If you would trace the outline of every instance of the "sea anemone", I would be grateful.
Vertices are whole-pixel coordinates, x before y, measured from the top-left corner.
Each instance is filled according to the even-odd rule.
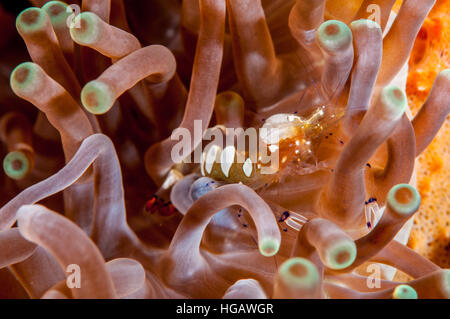
[[[408,62],[418,33],[436,0],[404,0],[397,14],[392,10],[396,0],[344,1],[306,0],[205,0],[161,1],[83,0],[70,6],[62,1],[31,1],[34,6],[17,15],[16,26],[30,57],[9,58],[1,63],[13,68],[8,83],[17,98],[2,86],[1,103],[15,106],[1,109],[0,136],[4,149],[0,222],[0,296],[12,298],[384,298],[405,299],[450,297],[450,272],[406,246],[414,217],[422,198],[415,186],[415,160],[430,144],[450,112],[450,69],[441,67],[425,103],[412,118],[405,89]],[[241,143],[256,137],[257,148]],[[402,282],[393,278],[397,272],[407,277]]]

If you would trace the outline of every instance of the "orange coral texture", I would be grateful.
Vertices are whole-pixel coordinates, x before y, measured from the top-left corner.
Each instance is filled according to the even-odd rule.
[[[422,202],[419,212],[416,216],[408,246],[425,256],[442,267],[450,267],[450,199],[448,191],[450,187],[450,152],[449,148],[450,132],[450,123],[448,117],[443,126],[431,144],[420,156],[417,163],[418,189],[422,197]],[[418,36],[410,59],[409,68],[410,68],[407,85],[407,93],[411,110],[414,116],[428,96],[435,77],[440,71],[450,67],[449,51],[450,35],[449,31],[450,23],[450,0],[445,0],[438,1],[426,20]]]

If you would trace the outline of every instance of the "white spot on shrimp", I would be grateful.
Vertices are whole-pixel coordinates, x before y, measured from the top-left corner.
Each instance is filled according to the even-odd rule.
[[[205,163],[205,169],[208,174],[210,174],[211,173],[214,162],[218,159],[221,152],[221,148],[220,147],[216,145],[212,145],[208,151],[206,156]]]
[[[234,146],[228,146],[222,151],[221,158],[221,168],[224,175],[228,178],[229,176],[229,172],[234,161],[236,150]]]
[[[252,173],[253,168],[251,159],[249,157],[244,163],[242,167],[244,174],[248,177],[250,177]]]

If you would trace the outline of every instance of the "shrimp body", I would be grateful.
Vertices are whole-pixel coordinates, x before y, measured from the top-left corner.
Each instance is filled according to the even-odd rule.
[[[314,165],[314,143],[321,135],[324,130],[334,123],[333,119],[339,118],[337,114],[329,112],[326,106],[318,106],[307,119],[297,115],[281,113],[270,116],[258,131],[259,142],[258,153],[254,157],[248,150],[238,150],[236,145],[229,145],[223,148],[217,145],[204,149],[201,166],[202,175],[227,183],[242,183],[255,189],[279,182],[283,176],[300,166],[304,167]]]

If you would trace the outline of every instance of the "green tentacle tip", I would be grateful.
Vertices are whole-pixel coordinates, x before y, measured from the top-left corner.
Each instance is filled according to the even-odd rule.
[[[39,8],[32,7],[24,10],[19,14],[16,20],[16,26],[17,30],[27,33],[29,32],[33,32],[42,28],[45,24],[46,17],[47,15],[45,11]]]
[[[110,110],[113,105],[115,100],[111,91],[111,88],[106,84],[100,81],[95,80],[86,84],[82,90],[81,95],[81,100],[83,105],[90,113],[95,114],[103,114]]]
[[[225,110],[230,109],[234,110],[237,109],[244,108],[244,101],[241,96],[237,93],[233,91],[226,91],[217,95],[216,100],[216,109],[218,106],[220,111],[221,109]]]
[[[329,20],[323,23],[322,23],[318,30],[317,35],[320,42],[324,47],[331,51],[338,50],[352,43],[352,33],[349,27],[344,23],[340,21],[336,20]]]
[[[295,257],[297,258],[292,258],[284,262],[280,267],[278,271],[278,274],[285,284],[294,288],[310,289],[316,286],[319,282],[320,278],[319,273],[315,265],[308,260],[300,257]]]
[[[442,71],[437,75],[439,76],[443,76],[450,80],[450,69],[446,69]]]
[[[368,19],[359,19],[361,20],[356,20],[351,23],[350,25],[352,29],[364,26],[369,28],[373,28],[381,30],[381,29],[380,25],[376,22],[372,20]]]
[[[49,1],[41,8],[45,11],[46,11],[49,16],[53,26],[65,26],[68,17],[73,14],[71,7],[69,7],[66,3],[59,1]]]
[[[390,207],[396,212],[400,214],[407,215],[414,213],[418,209],[420,205],[421,199],[419,192],[412,186],[408,184],[399,184],[393,187],[392,187],[388,194],[387,198],[387,202]]]
[[[13,179],[21,179],[25,177],[29,171],[30,165],[29,161],[25,154],[19,151],[14,151],[9,153],[8,153],[4,159],[3,163],[3,167],[5,174],[9,177]]]
[[[268,237],[261,240],[259,244],[259,248],[260,252],[263,256],[270,257],[275,255],[278,251],[280,246],[280,242],[277,240],[273,238]]]
[[[388,85],[382,89],[381,96],[384,105],[388,107],[388,110],[386,110],[386,114],[388,114],[395,118],[399,117],[403,114],[407,107],[407,98],[405,92],[396,86],[392,85]]]
[[[25,62],[20,64],[15,68],[11,74],[10,79],[10,85],[14,92],[23,92],[32,89],[34,83],[37,76],[38,69],[37,65],[31,62]]]
[[[99,18],[95,14],[91,12],[83,12],[77,16],[73,19],[70,28],[70,33],[73,40],[78,43],[84,45],[88,45],[96,42],[100,34],[99,30],[98,25]]]
[[[450,269],[445,269],[443,270],[442,271],[443,279],[442,283],[442,287],[444,295],[444,298],[450,299]]]
[[[332,269],[343,269],[349,266],[355,261],[357,253],[357,249],[355,243],[350,240],[344,240],[334,244],[327,250],[327,254],[325,258],[324,262],[326,266]]]
[[[393,296],[394,299],[418,299],[418,296],[416,290],[410,286],[405,284],[400,284],[402,285],[399,285],[394,289]]]

